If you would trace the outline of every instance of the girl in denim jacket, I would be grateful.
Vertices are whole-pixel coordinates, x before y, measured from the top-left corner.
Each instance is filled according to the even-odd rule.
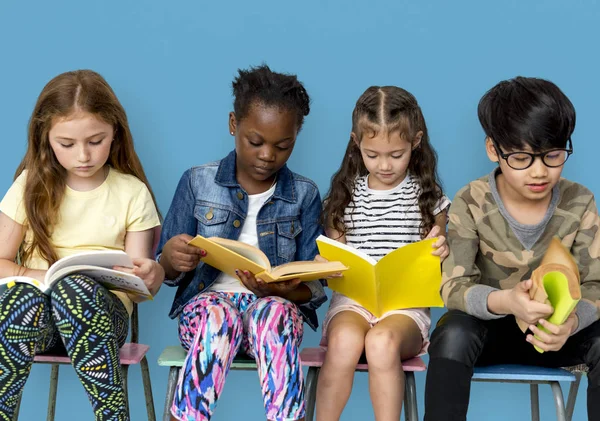
[[[175,420],[208,420],[212,416],[233,358],[241,350],[257,360],[267,420],[298,420],[304,417],[303,377],[299,357],[299,348],[303,334],[303,320],[314,329],[318,326],[315,310],[326,300],[321,282],[301,283],[297,280],[272,284],[266,284],[249,272],[238,272],[238,278],[233,278],[199,261],[206,252],[186,244],[197,234],[234,239],[259,247],[274,266],[297,260],[312,260],[317,254],[315,238],[323,232],[319,223],[321,201],[317,187],[313,182],[290,171],[286,165],[305,117],[309,112],[309,96],[296,76],[274,73],[266,65],[246,71],[241,70],[233,83],[234,109],[229,118],[230,134],[235,137],[235,150],[220,161],[189,169],[182,176],[165,220],[157,256],[166,273],[167,284],[178,288],[169,317],[178,317],[180,342],[189,351],[175,393],[171,414]]]

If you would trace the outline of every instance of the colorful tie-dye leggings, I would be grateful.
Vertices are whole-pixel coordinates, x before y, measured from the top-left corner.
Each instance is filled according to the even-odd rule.
[[[123,304],[116,296],[88,277],[72,275],[57,282],[50,296],[44,294],[34,287],[27,284],[17,284],[3,292],[0,298],[0,421],[11,421],[18,401],[30,372],[35,354],[49,351],[53,353],[67,350],[77,374],[83,385],[92,404],[96,421],[120,421],[129,419],[126,409],[119,359],[119,348],[126,340],[128,329],[128,314]]]
[[[279,297],[269,297],[259,298],[253,294],[243,293],[209,292],[199,294],[185,305],[179,321],[179,334],[181,342],[188,352],[178,383],[171,412],[179,420],[190,421],[209,420],[213,413],[218,399],[221,394],[226,377],[233,360],[240,348],[256,360],[267,420],[297,420],[305,416],[303,376],[299,358],[299,349],[303,333],[303,320],[298,307],[293,303]]]

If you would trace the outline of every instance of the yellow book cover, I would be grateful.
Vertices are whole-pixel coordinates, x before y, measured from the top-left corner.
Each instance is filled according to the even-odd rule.
[[[546,319],[557,326],[563,324],[574,309],[581,298],[579,270],[577,264],[569,251],[562,244],[558,238],[553,237],[539,267],[532,272],[532,287],[530,291],[530,297],[537,302],[550,304],[555,311]],[[517,318],[517,323],[524,333],[530,325]],[[539,329],[546,331],[541,324],[537,324]],[[540,348],[534,347],[539,353],[544,352]]]
[[[431,254],[436,239],[424,240],[404,246],[389,253],[377,262],[364,252],[324,236],[319,236],[317,242],[321,256],[332,261],[339,261],[349,268],[341,277],[328,279],[328,287],[356,301],[378,318],[390,310],[423,307],[444,307],[440,294],[441,276],[440,258]]]
[[[239,241],[216,237],[206,238],[198,235],[187,244],[197,247],[206,251],[206,256],[201,258],[203,262],[218,269],[237,279],[236,270],[247,270],[267,283],[276,282],[299,278],[303,281],[310,281],[320,279],[336,273],[342,272],[348,268],[338,261],[321,262],[311,261],[298,261],[272,267],[267,256],[258,248]]]

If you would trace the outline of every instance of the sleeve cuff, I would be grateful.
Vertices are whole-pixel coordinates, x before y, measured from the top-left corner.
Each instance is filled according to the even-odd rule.
[[[186,273],[179,273],[181,274],[174,279],[167,279],[165,276],[165,279],[163,283],[167,285],[168,286],[177,286],[181,280],[185,277]],[[162,255],[162,253],[158,253],[156,257],[156,262],[160,263],[160,259]]]
[[[578,318],[579,323],[577,329],[571,334],[573,335],[584,329],[589,326],[593,323],[598,320],[597,316],[598,312],[596,305],[586,300],[580,300],[577,305],[575,309],[576,314]]]
[[[497,319],[507,316],[500,314],[495,314],[489,311],[487,302],[489,294],[499,289],[484,285],[476,285],[471,287],[470,287],[466,294],[465,301],[465,308],[467,313],[482,320],[490,320]]]
[[[311,292],[312,296],[309,302],[299,305],[309,309],[314,310],[318,309],[327,299],[323,286],[319,280],[315,281],[306,282],[305,284]]]

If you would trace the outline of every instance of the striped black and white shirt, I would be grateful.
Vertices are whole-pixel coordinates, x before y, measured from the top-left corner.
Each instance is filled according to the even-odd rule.
[[[378,261],[388,253],[402,246],[421,240],[420,227],[422,220],[418,204],[418,199],[421,190],[417,180],[408,173],[404,180],[397,186],[389,190],[373,190],[368,187],[368,175],[356,178],[352,200],[345,210],[344,221],[346,228],[346,243],[351,246],[363,251]],[[433,211],[434,216],[438,214],[450,205],[450,200],[444,195],[439,201]]]

